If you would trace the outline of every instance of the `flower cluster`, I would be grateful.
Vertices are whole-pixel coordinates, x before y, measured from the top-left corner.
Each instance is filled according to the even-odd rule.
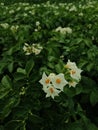
[[[67,63],[65,66],[65,67],[68,71],[72,79],[76,80],[77,82],[81,79],[81,75],[80,75],[82,71],[82,70],[77,67],[75,62],[71,62],[69,59]]]
[[[47,76],[44,71],[42,78],[39,82],[43,85],[43,89],[46,94],[46,97],[50,97],[50,95],[53,99],[55,96],[59,96],[57,95],[62,91],[63,91],[64,86],[69,83],[65,80],[64,75],[65,74],[61,73],[57,75],[53,74],[55,73],[51,73],[49,74],[51,75]]]
[[[6,29],[10,26],[9,25],[8,23],[1,23],[0,26],[4,28],[5,29]]]
[[[80,80],[81,78],[81,74],[82,70],[77,67],[75,62],[71,62],[69,59],[67,63],[65,66],[65,68],[67,72],[66,74],[64,73],[60,73],[56,75],[57,74],[51,73],[50,73],[48,77],[45,73],[45,72],[43,73],[42,78],[39,82],[43,85],[43,90],[46,94],[46,97],[52,97],[54,99],[55,96],[58,96],[61,91],[63,91],[64,86],[69,85],[69,89],[71,87],[76,87],[76,86]],[[64,78],[67,77],[66,79]]]
[[[71,34],[72,33],[72,29],[69,27],[64,28],[60,27],[57,27],[55,31],[58,32],[60,32],[62,34],[68,34],[66,33]]]
[[[11,28],[10,28],[13,33],[17,32],[17,31],[19,27],[18,25],[12,25]]]
[[[75,5],[71,5],[73,6],[69,9],[70,12],[75,11],[77,11],[77,9]]]
[[[23,47],[23,49],[26,55],[30,55],[31,53],[35,53],[33,54],[38,55],[41,51],[43,49],[41,45],[40,47],[40,44],[34,44],[30,45],[26,43],[25,44]]]
[[[67,72],[68,76],[66,77],[68,77],[68,81],[69,87],[76,87],[76,86],[80,80],[81,78],[81,74],[82,70],[78,68],[75,62],[71,62],[69,59],[67,63],[65,66],[65,68]]]
[[[38,21],[36,21],[35,26],[36,24],[35,32],[39,31],[41,29],[40,22]]]

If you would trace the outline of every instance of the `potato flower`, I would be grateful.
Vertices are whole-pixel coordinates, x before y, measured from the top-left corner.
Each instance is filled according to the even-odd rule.
[[[54,73],[50,73],[49,76],[50,80],[51,80],[57,75]]]
[[[71,62],[68,58],[68,61],[66,65],[65,64],[65,68],[70,69],[77,68],[77,67],[75,62]]]
[[[29,44],[25,43],[25,46],[24,44],[23,49],[25,53],[25,55],[30,55],[32,52],[32,48]]]
[[[72,29],[69,27],[61,28],[63,27],[58,27],[54,30],[57,32],[60,32],[62,34],[68,34],[66,33],[71,34],[72,33]]]
[[[36,26],[39,26],[40,24],[40,22],[38,21],[36,21]]]
[[[65,27],[66,33],[71,34],[72,33],[72,29],[70,27],[66,27],[66,29]]]
[[[43,86],[48,87],[49,86],[51,81],[49,77],[45,74],[45,71],[42,76],[42,79],[39,81]]]
[[[0,26],[4,28],[5,29],[9,28],[9,24],[7,23],[1,23]]]
[[[41,46],[39,45],[41,44],[32,44],[32,52],[36,55],[37,55],[42,51],[43,47]]]
[[[81,74],[82,70],[78,68],[74,68],[74,69],[68,71],[70,72],[70,76],[74,79],[78,81],[81,79]]]
[[[52,79],[52,83],[54,87],[62,91],[63,91],[64,86],[68,84],[69,83],[65,80],[64,75],[65,74],[61,73],[57,75],[55,75]]]
[[[34,44],[30,45],[26,43],[25,44],[23,48],[24,51],[26,55],[30,55],[31,53],[35,53],[33,54],[38,55],[41,51],[43,48],[43,47],[39,45],[41,44]]]
[[[42,78],[39,82],[43,85],[43,90],[46,94],[46,97],[50,97],[50,95],[53,99],[55,96],[59,96],[57,95],[62,91],[63,91],[64,86],[69,83],[64,79],[64,75],[65,74],[61,73],[57,75],[53,73],[50,73],[50,75],[48,77],[45,73],[45,71],[42,76]]]
[[[79,82],[77,82],[73,80],[74,81],[70,81],[68,82],[69,86],[70,87],[74,87],[75,88],[78,83]]]
[[[32,48],[29,44],[25,43],[25,46],[24,44],[23,49],[25,53],[25,55],[30,55],[32,52]]]
[[[82,70],[77,67],[75,62],[71,62],[69,59],[67,63],[65,66],[66,69],[67,67],[69,74],[70,72],[70,76],[74,79],[78,81],[81,79],[81,74]]]
[[[46,93],[46,97],[52,97],[54,99],[55,96],[58,96],[61,91],[56,89],[56,88],[53,87],[55,86],[49,85],[49,87],[43,87],[44,92]]]
[[[77,11],[77,9],[75,5],[73,5],[69,10],[70,12],[75,11]]]
[[[17,32],[17,31],[19,27],[18,25],[12,25],[11,28],[10,28],[13,33]]]

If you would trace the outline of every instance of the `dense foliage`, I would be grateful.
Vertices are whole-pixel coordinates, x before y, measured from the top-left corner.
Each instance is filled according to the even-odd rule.
[[[19,3],[11,5],[4,5],[2,2],[0,5],[0,80],[0,130],[98,130],[98,64],[98,2],[92,1],[94,2],[88,2],[84,4],[80,2],[75,4],[71,3],[67,3],[51,4],[49,2],[40,4],[35,4],[31,5],[28,3]],[[66,67],[65,67],[68,62],[69,59],[75,67],[75,64],[82,70],[81,75],[81,80],[75,85],[70,87],[66,85],[58,96],[46,97],[46,91],[44,92],[40,83],[42,78],[43,73],[47,75],[54,73],[58,75],[62,73],[66,74]],[[53,92],[52,88],[50,92]]]
[[[26,3],[24,2],[28,3],[27,2],[31,4],[33,4],[31,3],[35,4],[33,3],[38,4],[47,2],[48,0],[4,0],[0,0],[1,4],[3,1],[3,3],[8,5],[9,4],[17,3],[21,2]],[[61,1],[57,0],[49,0],[49,1],[49,2],[53,3],[56,2],[54,3],[58,3],[65,2],[63,3],[68,2],[78,2],[78,0],[59,0]],[[82,0],[84,2],[89,0]]]

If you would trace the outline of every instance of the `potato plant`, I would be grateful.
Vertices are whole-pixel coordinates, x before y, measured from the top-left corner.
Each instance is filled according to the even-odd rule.
[[[98,130],[98,62],[98,2],[96,1],[79,2],[59,3],[52,3],[48,2],[40,4],[19,3],[15,3],[10,5],[5,5],[4,3],[0,3],[0,130]]]

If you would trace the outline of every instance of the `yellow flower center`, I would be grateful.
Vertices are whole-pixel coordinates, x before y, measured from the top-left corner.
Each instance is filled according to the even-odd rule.
[[[72,70],[71,73],[73,75],[77,72],[74,70]]]
[[[46,79],[45,82],[47,84],[51,83],[50,82],[50,79]]]
[[[56,83],[59,84],[61,83],[61,79],[57,78],[59,79],[56,79]]]
[[[54,93],[54,89],[52,87],[50,88],[49,89],[50,93]]]

